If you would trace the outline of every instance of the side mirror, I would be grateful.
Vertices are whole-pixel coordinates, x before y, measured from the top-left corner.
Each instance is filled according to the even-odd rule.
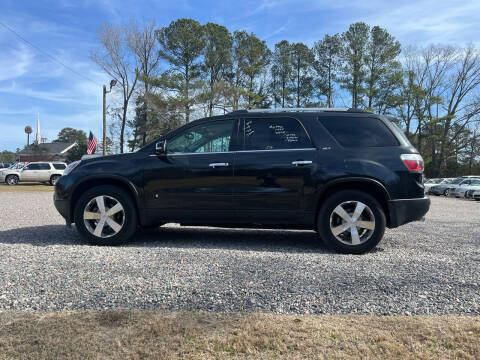
[[[160,141],[156,142],[155,147],[155,154],[160,155],[165,155],[166,153],[166,149],[167,141],[165,140]]]

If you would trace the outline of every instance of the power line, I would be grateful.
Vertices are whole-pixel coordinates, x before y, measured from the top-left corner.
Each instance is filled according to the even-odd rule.
[[[32,43],[23,37],[18,33],[14,30],[2,22],[0,20],[0,25],[15,35],[23,41],[55,62],[80,77],[97,85],[100,86],[98,83],[82,74],[78,72],[61,61],[55,57]]]

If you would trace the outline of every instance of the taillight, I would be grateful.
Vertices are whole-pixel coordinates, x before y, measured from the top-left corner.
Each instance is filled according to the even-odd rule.
[[[424,162],[422,156],[419,154],[402,154],[400,157],[403,162],[407,167],[410,171],[415,172],[419,172],[419,173],[423,172],[424,168]]]

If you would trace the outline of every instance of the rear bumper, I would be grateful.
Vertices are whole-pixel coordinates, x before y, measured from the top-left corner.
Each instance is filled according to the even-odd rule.
[[[389,215],[389,219],[388,228],[394,228],[410,222],[415,221],[421,220],[428,211],[430,207],[430,200],[427,196],[423,198],[407,199],[392,200],[388,201]]]

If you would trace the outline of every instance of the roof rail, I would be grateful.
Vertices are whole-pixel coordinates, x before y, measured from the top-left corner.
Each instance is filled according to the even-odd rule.
[[[255,109],[237,110],[229,113],[271,113],[292,112],[360,112],[371,113],[365,110],[353,108],[271,108],[267,109]]]

